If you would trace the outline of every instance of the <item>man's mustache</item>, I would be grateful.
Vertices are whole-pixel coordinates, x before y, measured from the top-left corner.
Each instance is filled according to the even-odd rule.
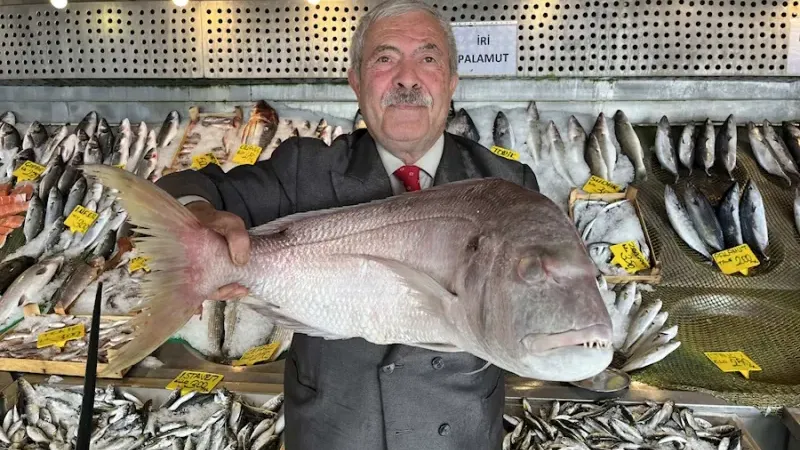
[[[431,106],[432,102],[431,96],[425,94],[419,89],[399,88],[395,88],[385,94],[382,100],[382,106],[385,107],[396,105]]]

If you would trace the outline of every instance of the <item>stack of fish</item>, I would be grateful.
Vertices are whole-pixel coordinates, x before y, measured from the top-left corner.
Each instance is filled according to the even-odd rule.
[[[92,449],[215,449],[276,450],[280,447],[284,428],[283,395],[279,394],[258,407],[248,405],[241,398],[225,389],[220,389],[208,394],[193,392],[181,396],[180,389],[174,391],[163,404],[156,409],[151,400],[142,401],[132,394],[109,385],[104,389],[95,389],[92,432],[90,441]],[[19,381],[21,394],[18,404],[5,414],[0,433],[0,442],[13,448],[47,448],[57,450],[75,449],[83,386],[63,387],[46,384],[31,385],[22,377]]]
[[[788,122],[782,123],[786,142],[779,137],[768,120],[764,120],[760,130],[754,122],[747,122],[748,138],[756,160],[762,169],[770,174],[781,178],[791,185],[793,180],[799,180],[798,164],[800,164],[800,129]]]
[[[15,327],[0,338],[0,358],[29,359],[56,361],[86,361],[88,353],[88,340],[91,329],[91,319],[87,317],[48,315],[28,317],[24,319]],[[133,329],[129,326],[127,319],[105,321],[100,324],[98,355],[98,361],[105,364],[108,360],[108,351],[117,348],[132,338]],[[69,341],[62,347],[52,346],[37,348],[37,341],[39,334],[46,332],[71,326],[84,324],[85,334],[83,338]]]
[[[690,176],[694,167],[701,167],[707,176],[711,176],[711,169],[716,165],[722,169],[732,181],[737,161],[737,136],[735,116],[732,114],[727,117],[718,133],[716,133],[713,123],[708,117],[699,128],[692,123],[686,124],[683,129],[677,147],[677,155],[669,121],[666,116],[662,116],[658,124],[655,145],[656,156],[661,166],[675,176],[676,181],[679,177],[678,162],[687,169]]]
[[[595,403],[583,402],[551,402],[549,409],[546,404],[535,409],[527,398],[522,398],[523,416],[504,415],[504,423],[507,431],[502,444],[503,450],[608,449],[664,449],[683,448],[695,450],[742,450],[742,430],[731,424],[714,424],[696,415],[691,408],[677,406],[671,399],[660,404],[648,401],[636,404],[628,404],[612,400],[606,400]]]
[[[728,190],[715,211],[708,198],[692,184],[687,184],[684,191],[682,204],[673,187],[668,184],[665,188],[665,204],[669,220],[673,228],[685,243],[708,260],[713,260],[711,254],[746,243],[761,261],[767,261],[766,249],[769,243],[766,216],[763,199],[757,186],[753,180],[748,180],[741,195],[738,183],[734,182]]]
[[[681,341],[674,341],[678,331],[678,325],[666,326],[669,314],[662,309],[662,303],[658,298],[644,305],[640,291],[641,286],[636,281],[616,286],[616,292],[608,287],[602,277],[599,277],[598,284],[612,322],[613,336],[612,345],[615,351],[623,360],[621,371],[629,372],[647,367],[664,359],[681,345]]]

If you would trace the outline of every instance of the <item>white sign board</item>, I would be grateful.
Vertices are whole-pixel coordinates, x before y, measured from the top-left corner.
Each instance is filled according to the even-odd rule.
[[[458,51],[458,73],[462,76],[513,76],[517,74],[517,31],[518,27],[516,21],[508,22],[459,22],[451,24],[453,31]]]
[[[795,18],[790,20],[790,30],[788,40],[788,50],[786,70],[788,75],[796,75],[800,74],[800,19]]]

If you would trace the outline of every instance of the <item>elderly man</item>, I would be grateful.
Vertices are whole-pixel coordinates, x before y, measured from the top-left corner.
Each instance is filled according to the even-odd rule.
[[[355,204],[468,178],[500,177],[532,189],[539,189],[534,175],[525,165],[495,155],[477,143],[444,132],[449,104],[458,83],[455,42],[449,25],[434,9],[416,1],[406,0],[382,3],[363,17],[352,39],[349,82],[356,95],[367,127],[336,139],[328,149],[320,139],[291,138],[279,146],[269,160],[223,173],[218,166],[168,175],[157,183],[184,203],[202,222],[226,236],[233,261],[240,264],[248,261],[249,241],[245,230],[283,216],[304,211]],[[286,447],[291,450],[369,450],[500,449],[502,433],[502,417],[505,391],[501,370],[467,353],[442,353],[410,347],[373,345],[362,339],[326,340],[296,333],[285,361]],[[220,288],[214,299],[231,299],[247,293],[241,286],[231,285]]]

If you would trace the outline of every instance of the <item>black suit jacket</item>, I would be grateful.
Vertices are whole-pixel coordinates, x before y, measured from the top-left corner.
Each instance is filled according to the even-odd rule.
[[[482,368],[486,362],[467,353],[442,353],[401,345],[381,346],[358,339],[331,341],[295,333],[285,364],[286,448],[294,450],[488,450],[501,448],[502,421],[505,393],[502,371],[494,366],[474,375],[464,375]],[[209,200],[217,209],[230,211],[242,217],[247,227],[253,227],[292,213],[356,204],[393,195],[389,179],[371,136],[363,129],[338,137],[329,148],[321,140],[310,138],[293,138],[282,143],[269,159],[250,166],[239,166],[226,173],[213,164],[199,171],[185,171],[162,177],[157,184],[174,196],[199,195]],[[444,151],[434,179],[435,185],[471,178],[499,177],[538,191],[538,184],[532,171],[525,165],[499,157],[471,140],[445,133]]]

